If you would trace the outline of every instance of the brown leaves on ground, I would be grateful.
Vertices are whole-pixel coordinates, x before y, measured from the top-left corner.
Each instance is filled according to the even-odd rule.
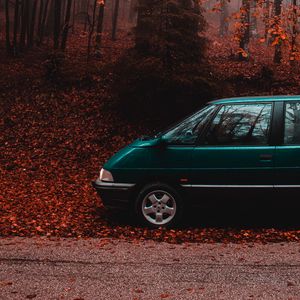
[[[90,84],[86,86],[74,85],[63,89],[48,86],[42,78],[42,71],[39,59],[26,64],[22,58],[11,61],[1,61],[5,68],[0,69],[0,207],[0,236],[31,236],[35,235],[69,237],[106,237],[125,238],[134,242],[143,239],[149,239],[173,243],[192,242],[260,242],[298,241],[300,237],[300,230],[279,230],[264,228],[248,230],[197,226],[189,228],[151,230],[118,220],[106,211],[91,185],[91,180],[95,179],[102,164],[115,152],[140,135],[143,131],[123,121],[107,106],[112,98],[109,89],[110,80],[109,73],[104,79],[97,74],[93,74]],[[74,74],[77,60],[76,55],[73,62],[69,56],[69,64],[74,63]]]

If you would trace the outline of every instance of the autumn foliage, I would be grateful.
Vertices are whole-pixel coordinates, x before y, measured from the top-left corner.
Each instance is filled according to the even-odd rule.
[[[147,133],[147,129],[141,125],[128,123],[110,109],[112,78],[109,71],[98,73],[94,71],[87,82],[85,70],[77,69],[70,82],[65,81],[63,86],[50,84],[44,76],[43,50],[33,56],[29,56],[12,61],[1,59],[2,73],[6,71],[6,77],[1,76],[1,93],[0,148],[0,236],[31,236],[36,235],[66,237],[106,237],[125,238],[130,240],[150,239],[175,243],[180,242],[236,242],[299,241],[300,234],[296,226],[282,229],[278,228],[278,224],[283,224],[282,220],[276,223],[276,217],[270,222],[261,215],[260,219],[246,214],[228,211],[228,218],[216,210],[208,213],[201,212],[191,221],[189,217],[181,227],[170,230],[165,229],[151,230],[141,227],[125,214],[114,214],[105,209],[91,186],[91,181],[96,177],[101,165],[116,151],[143,133]],[[216,45],[220,60],[213,66],[223,78],[228,78],[227,70],[230,68],[232,76],[240,76],[243,62],[226,63],[230,48],[224,49]],[[75,51],[65,58],[64,76],[71,76],[68,70],[75,65],[80,65],[80,59],[85,52],[81,40],[71,40]],[[109,61],[123,55],[120,49],[112,54],[110,50],[105,53],[105,59]],[[251,77],[260,70],[253,65],[253,73],[249,72],[245,75]],[[247,90],[256,91],[250,86],[246,86]],[[125,44],[119,43],[120,48],[126,48]],[[100,68],[101,62],[95,62],[96,66]],[[109,41],[105,39],[105,45],[110,45]],[[132,47],[129,40],[126,47]],[[274,223],[278,229],[273,229]],[[290,91],[296,87],[289,87]],[[212,55],[211,60],[216,60]]]
[[[258,209],[244,212],[212,210],[207,213],[200,212],[193,220],[187,219],[179,228],[151,230],[141,227],[126,215],[112,213],[106,210],[90,184],[95,179],[101,166],[112,154],[142,134],[146,134],[155,127],[186,113],[214,96],[219,97],[265,94],[299,94],[300,72],[296,45],[291,46],[291,35],[285,28],[286,18],[277,19],[268,17],[267,38],[262,34],[257,38],[250,38],[246,54],[240,48],[238,32],[240,27],[240,8],[235,16],[229,16],[231,22],[226,36],[226,27],[221,36],[214,26],[216,13],[212,17],[208,7],[205,14],[201,9],[181,6],[187,1],[172,1],[172,14],[154,10],[154,18],[139,20],[147,23],[152,34],[145,35],[145,26],[141,27],[137,36],[131,26],[137,18],[137,10],[130,9],[130,25],[119,22],[114,42],[111,36],[111,26],[91,33],[92,4],[88,9],[89,20],[79,13],[74,35],[70,27],[65,53],[53,49],[52,28],[41,44],[30,49],[30,43],[15,57],[7,56],[5,48],[5,33],[1,32],[0,69],[0,236],[32,236],[36,235],[66,237],[105,237],[126,238],[130,240],[150,239],[175,243],[188,242],[266,242],[299,241],[300,237],[299,224],[291,216],[266,219],[264,215],[273,216],[272,207],[268,207],[264,214]],[[170,21],[175,26],[167,31],[158,30],[157,23],[161,19]],[[277,44],[281,46],[282,56],[280,64],[273,64],[274,48]],[[110,26],[113,13],[111,8],[103,25]],[[89,59],[87,59],[88,37],[91,41]],[[96,2],[97,17],[103,3]],[[157,125],[147,123],[155,115]],[[247,55],[247,60],[239,60],[239,54]],[[210,22],[204,33],[205,17]],[[9,17],[13,17],[11,1]],[[97,36],[102,42],[96,47]],[[293,49],[293,64],[291,64],[291,49]],[[14,43],[10,38],[9,51]],[[19,32],[16,41],[19,48]],[[144,1],[150,5],[154,1]],[[293,7],[288,11],[293,15]],[[235,28],[232,23],[239,23]],[[265,8],[264,4],[257,9]]]

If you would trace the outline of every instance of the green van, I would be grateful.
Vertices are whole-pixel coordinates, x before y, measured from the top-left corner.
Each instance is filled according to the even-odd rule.
[[[99,177],[93,184],[100,195],[105,205],[109,207],[133,209],[136,215],[143,223],[152,227],[171,226],[179,219],[185,207],[202,204],[205,200],[205,192],[232,192],[243,193],[263,191],[269,193],[285,190],[295,190],[300,187],[300,96],[270,96],[266,97],[252,97],[225,99],[210,102],[204,108],[167,130],[152,137],[147,137],[139,139],[117,153],[104,165]]]

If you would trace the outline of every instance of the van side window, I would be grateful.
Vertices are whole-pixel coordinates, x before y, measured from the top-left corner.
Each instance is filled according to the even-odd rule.
[[[284,144],[289,144],[291,145],[296,144],[300,144],[300,102],[293,102],[291,103],[286,103],[285,108],[285,121],[284,140]]]
[[[212,122],[205,139],[205,145],[212,145],[267,145],[269,136],[272,105],[271,103],[259,103],[254,104],[234,104],[222,106],[218,113]]]
[[[169,144],[182,145],[193,145],[196,141],[201,130],[203,126],[213,113],[216,105],[210,105],[201,110],[195,114],[189,117],[183,121],[163,135],[164,140]]]

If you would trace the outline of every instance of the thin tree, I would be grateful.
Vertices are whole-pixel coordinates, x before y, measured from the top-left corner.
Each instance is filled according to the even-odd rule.
[[[52,36],[53,39],[54,29],[55,17],[55,4],[56,0],[49,0],[49,7],[47,11],[46,16],[44,32],[44,36],[48,36],[46,37]]]
[[[37,22],[37,34],[38,38],[39,39],[41,31],[42,21],[43,16],[44,0],[40,0],[39,5],[38,21]],[[38,44],[38,39],[37,41]]]
[[[113,12],[113,17],[112,36],[112,40],[115,41],[116,39],[117,28],[118,22],[119,10],[120,2],[119,0],[115,0],[115,4]]]
[[[43,42],[45,29],[47,16],[48,14],[48,8],[50,1],[51,0],[46,0],[46,2],[44,4],[44,8],[42,7],[40,11],[41,15],[42,13],[40,26],[38,30],[38,34],[37,45],[41,45]],[[42,3],[41,5],[43,6]]]
[[[18,35],[19,23],[19,0],[17,0],[15,1],[14,18],[14,22],[13,39],[13,55],[16,55],[18,52],[18,44],[17,39]]]
[[[87,27],[90,22],[89,18],[89,14],[90,0],[87,0],[86,9],[86,13],[84,26],[84,30],[85,32],[87,31]]]
[[[101,47],[102,38],[103,30],[104,13],[105,5],[105,0],[101,1],[99,5],[99,9],[97,25],[96,45],[96,49],[99,51]]]
[[[257,37],[258,33],[257,28],[257,0],[252,0],[251,2],[251,6],[250,10],[252,11],[252,14],[250,14],[250,26],[251,28],[250,33],[251,37]]]
[[[129,21],[130,23],[134,23],[136,19],[137,13],[137,0],[130,0],[129,13]]]
[[[75,31],[75,24],[76,14],[76,10],[77,6],[76,5],[76,1],[73,1],[72,16],[72,32],[74,35]]]
[[[219,33],[221,37],[226,36],[227,36],[228,32],[228,3],[227,1],[229,0],[220,0],[220,28]]]
[[[250,4],[249,0],[242,0],[241,15],[241,30],[240,35],[241,33],[240,40],[240,45],[239,43],[240,49],[240,60],[244,60],[249,58],[249,48],[248,48],[250,37]]]
[[[64,17],[66,14],[66,1],[68,0],[61,0],[61,24],[64,24],[65,21]]]
[[[63,30],[62,37],[61,48],[63,51],[66,47],[67,40],[68,36],[68,33],[70,26],[71,11],[72,5],[72,0],[68,0],[67,2],[66,13],[64,25]]]
[[[92,17],[92,21],[90,23],[89,33],[88,37],[88,41],[87,56],[87,62],[89,62],[90,58],[91,47],[91,43],[94,32],[95,22],[96,11],[97,5],[97,0],[94,0],[93,11]]]
[[[5,8],[6,24],[6,50],[9,55],[11,53],[11,49],[10,34],[10,24],[9,7],[9,0],[5,0]]]
[[[264,6],[265,4],[263,16],[265,29],[264,36],[266,44],[268,44],[269,29],[270,15],[270,0],[266,0]]]
[[[26,36],[28,26],[29,14],[29,0],[22,0],[21,9],[21,23],[20,42],[20,49],[22,50],[25,48]]]
[[[32,5],[31,19],[29,28],[28,41],[28,46],[31,47],[33,46],[34,40],[35,24],[36,18],[37,4],[38,0],[34,0],[33,4]]]
[[[53,35],[54,49],[58,49],[59,47],[60,28],[61,24],[61,0],[55,0],[54,5],[54,24]]]
[[[295,61],[295,57],[297,50],[296,42],[297,34],[297,29],[296,27],[298,22],[297,7],[297,0],[292,0],[292,31],[291,42],[291,46],[290,61],[291,63]]]
[[[281,47],[282,41],[280,37],[280,33],[281,21],[281,16],[282,0],[275,0],[274,5],[275,7],[274,11],[275,13],[274,18],[275,36],[275,42],[276,40],[275,48],[274,59],[274,63],[280,63],[282,58],[282,51]]]

